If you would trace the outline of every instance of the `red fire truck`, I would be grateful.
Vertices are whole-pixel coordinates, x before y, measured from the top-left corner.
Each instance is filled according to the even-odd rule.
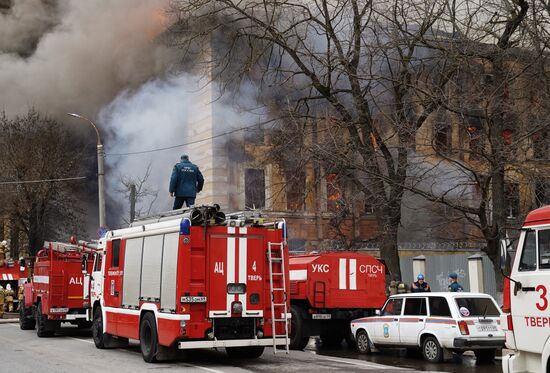
[[[326,253],[290,256],[290,267],[291,324],[290,349],[302,349],[306,346],[311,335],[320,335],[323,345],[328,346],[340,345],[344,338],[351,344],[350,320],[371,315],[376,309],[380,309],[386,300],[385,287],[385,265],[372,256],[355,252],[330,252]]]
[[[76,245],[76,240],[72,240],[73,243],[45,242],[44,247],[37,253],[34,265],[34,272],[31,282],[24,285],[24,303],[20,308],[20,328],[24,330],[36,328],[38,337],[51,337],[62,322],[69,322],[83,328],[90,327],[91,323],[87,319],[87,314],[86,310],[89,306],[89,278],[83,274],[83,269],[91,269],[95,253],[94,245],[82,242]]]
[[[244,213],[236,213],[227,218],[216,207],[203,206],[133,223],[131,227],[108,232],[98,244],[105,254],[102,263],[95,262],[91,292],[93,306],[91,310],[93,339],[97,348],[123,346],[131,339],[139,340],[142,354],[145,362],[153,362],[182,349],[224,347],[230,356],[257,357],[263,353],[264,347],[286,345],[288,352],[289,302],[286,292],[288,285],[288,260],[284,222],[265,223],[260,219],[251,218]]]

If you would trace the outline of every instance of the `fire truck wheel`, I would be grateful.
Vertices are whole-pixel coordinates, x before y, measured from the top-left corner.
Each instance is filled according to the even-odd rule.
[[[19,319],[20,329],[23,330],[31,330],[35,328],[35,325],[36,321],[32,313],[32,308],[25,308],[24,305],[24,300],[20,307],[19,312]]]
[[[443,361],[443,350],[440,345],[436,338],[432,336],[428,336],[423,340],[422,345],[422,354],[425,360],[431,363],[438,363]]]
[[[36,316],[36,324],[37,336],[41,338],[53,336],[54,332],[55,331],[51,330],[51,326],[48,320],[47,321],[47,316],[42,314],[42,310],[41,303],[37,303]]]
[[[143,359],[149,363],[157,362],[158,340],[157,329],[154,314],[147,312],[142,319],[140,329],[140,346]]]
[[[474,353],[476,357],[476,361],[479,365],[480,362],[481,364],[486,363],[490,363],[494,361],[496,351],[493,349],[484,349],[482,350],[475,350]]]
[[[370,341],[367,332],[364,330],[360,330],[357,332],[356,339],[356,348],[358,352],[364,354],[368,354],[371,352]]]
[[[251,346],[249,347],[226,347],[226,351],[229,357],[234,358],[258,358],[263,354],[264,350],[264,346]]]
[[[292,305],[291,308],[291,322],[290,339],[289,348],[293,350],[302,350],[307,346],[310,337],[307,330],[304,319],[303,319],[301,310],[298,306]]]
[[[104,333],[103,330],[102,314],[100,306],[94,311],[94,315],[92,325],[92,335],[96,348],[100,349],[104,349],[108,347],[111,341],[112,337],[108,333]]]

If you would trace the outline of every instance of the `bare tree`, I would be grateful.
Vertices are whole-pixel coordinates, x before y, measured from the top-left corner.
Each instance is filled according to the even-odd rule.
[[[53,239],[71,232],[71,234],[79,232],[82,212],[74,193],[75,187],[84,180],[69,181],[63,179],[79,177],[82,170],[82,152],[85,147],[81,146],[75,135],[52,119],[30,110],[27,115],[10,119],[4,113],[0,114],[0,165],[2,172],[0,179],[3,183],[1,197],[0,211],[11,218],[14,231],[20,230],[26,237],[30,255],[34,255],[46,238]]]
[[[128,224],[135,220],[137,218],[150,214],[153,205],[158,197],[158,190],[151,189],[147,184],[147,182],[151,174],[151,163],[149,163],[143,176],[121,176],[119,179],[121,186],[117,191],[125,196],[129,201],[129,206],[130,206],[128,219],[123,218],[124,222]]]
[[[187,57],[194,56],[206,73],[221,84],[224,89],[253,83],[260,93],[260,100],[267,105],[271,116],[281,119],[280,126],[285,126],[290,120],[308,132],[306,122],[329,119],[330,126],[324,129],[329,134],[306,146],[310,151],[308,156],[342,172],[362,195],[373,204],[379,231],[378,240],[381,254],[394,274],[400,274],[397,238],[401,215],[401,204],[408,165],[408,153],[414,146],[415,134],[439,102],[432,100],[435,92],[439,92],[453,74],[454,68],[433,62],[433,56],[425,52],[424,39],[433,34],[433,26],[444,10],[445,3],[435,1],[422,3],[397,1],[379,2],[351,0],[330,1],[322,0],[287,2],[270,1],[196,0],[173,1],[173,11],[181,20],[173,30],[177,35],[175,43],[184,49]]]

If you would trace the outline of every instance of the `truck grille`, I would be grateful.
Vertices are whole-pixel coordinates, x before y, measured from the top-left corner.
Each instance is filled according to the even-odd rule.
[[[243,339],[254,338],[254,328],[255,318],[222,318],[218,319],[214,319],[214,334],[217,339]]]

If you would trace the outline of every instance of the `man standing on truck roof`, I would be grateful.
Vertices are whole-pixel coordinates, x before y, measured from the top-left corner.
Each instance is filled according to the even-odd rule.
[[[459,292],[463,291],[463,287],[459,284],[457,280],[458,276],[455,272],[451,272],[450,274],[449,272],[449,279],[450,283],[448,287],[448,291],[453,292]]]
[[[176,164],[173,169],[170,181],[169,190],[171,197],[175,197],[173,208],[174,210],[182,208],[184,203],[189,207],[192,207],[195,203],[196,194],[202,190],[204,183],[204,179],[199,167],[189,161],[189,156],[185,154],[181,156],[181,162]]]

